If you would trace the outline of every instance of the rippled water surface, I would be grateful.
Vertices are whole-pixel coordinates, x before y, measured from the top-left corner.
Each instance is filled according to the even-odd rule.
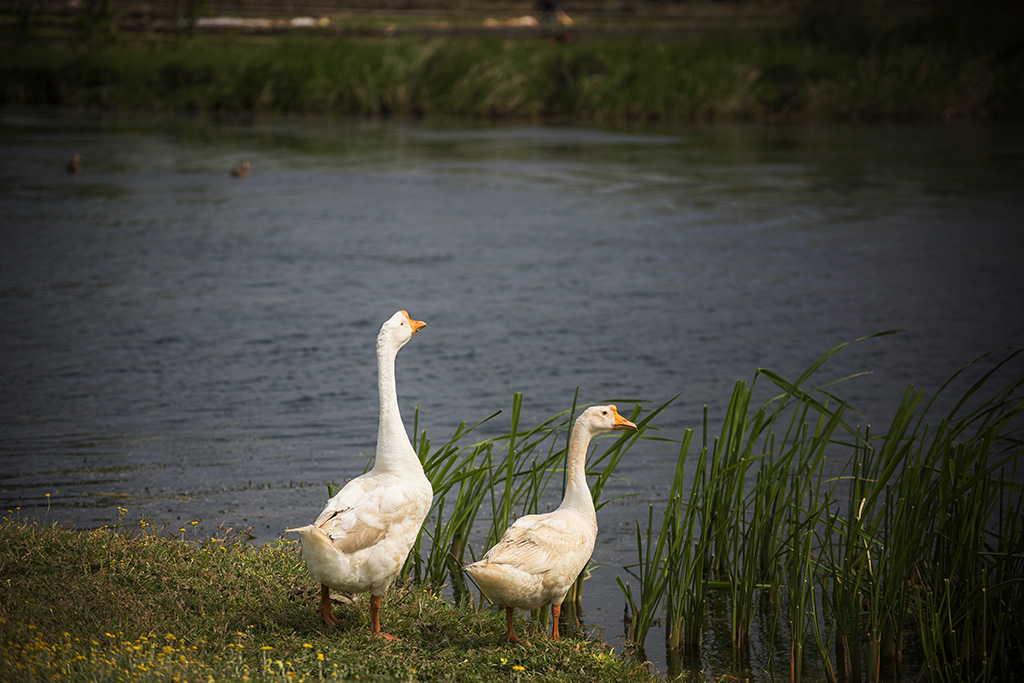
[[[763,366],[793,378],[822,353],[845,341],[897,327],[907,332],[853,344],[822,369],[823,381],[868,369],[839,392],[872,421],[882,424],[909,383],[934,391],[955,370],[983,352],[1024,342],[1022,243],[1024,131],[981,128],[709,127],[623,133],[598,129],[279,119],[250,122],[88,116],[0,111],[0,374],[0,505],[86,527],[114,522],[120,507],[159,524],[198,521],[200,530],[250,527],[257,543],[278,537],[284,527],[312,520],[325,501],[325,482],[342,482],[364,470],[376,436],[375,336],[380,323],[401,307],[429,325],[398,358],[398,391],[408,427],[418,404],[420,425],[435,441],[502,408],[491,432],[506,431],[513,392],[524,392],[524,425],[569,408],[578,386],[581,402],[678,399],[658,423],[671,439],[723,411],[734,383]],[[633,558],[634,521],[665,496],[677,449],[657,443],[637,446],[623,462],[605,497],[636,493],[601,509],[596,571],[585,596],[586,619],[614,642],[621,630],[622,598],[614,579]],[[253,164],[250,178],[233,179],[227,171],[243,157]],[[63,167],[74,151],[82,153],[84,170],[70,176]]]

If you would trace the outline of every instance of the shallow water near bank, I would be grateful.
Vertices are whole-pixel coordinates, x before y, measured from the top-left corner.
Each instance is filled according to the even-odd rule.
[[[821,382],[868,370],[838,390],[877,432],[909,383],[934,391],[958,368],[988,350],[1024,343],[1019,190],[1024,179],[1024,131],[1013,129],[708,126],[645,130],[298,119],[220,120],[116,117],[5,110],[0,117],[0,267],[0,336],[4,390],[0,396],[0,504],[19,513],[89,527],[146,518],[173,531],[195,520],[200,534],[248,527],[255,543],[316,517],[327,489],[364,471],[377,434],[374,340],[381,322],[400,307],[429,324],[399,355],[397,373],[402,414],[411,433],[415,408],[433,443],[443,442],[459,425],[504,410],[480,435],[507,432],[513,391],[524,393],[524,426],[569,408],[578,386],[581,403],[615,401],[625,413],[638,398],[656,405],[681,394],[656,423],[668,439],[721,414],[735,382],[764,367],[793,378],[826,350],[861,336],[899,327],[907,332],[853,344],[823,368]],[[604,497],[624,496],[602,507],[594,573],[584,592],[584,621],[621,646],[623,598],[614,580],[634,558],[635,522],[664,501],[678,446],[651,441],[631,450]],[[253,164],[250,177],[236,180],[227,171],[243,157]],[[82,153],[83,172],[69,175],[63,167],[73,151]],[[655,643],[646,652],[662,669],[664,660]],[[747,668],[762,676],[764,653]]]

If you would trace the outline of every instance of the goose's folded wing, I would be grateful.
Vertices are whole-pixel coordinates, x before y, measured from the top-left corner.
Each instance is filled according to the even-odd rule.
[[[579,549],[587,545],[587,533],[584,528],[565,519],[535,516],[528,516],[520,519],[509,528],[498,543],[486,554],[485,560],[493,564],[505,564],[512,565],[526,572],[537,575],[545,574]]]
[[[352,553],[372,546],[382,541],[394,525],[403,523],[412,516],[417,507],[417,498],[403,486],[395,484],[361,491],[358,497],[348,495],[347,500],[332,500],[314,524],[327,534],[335,548],[341,553]]]
[[[365,476],[356,478],[350,481],[329,500],[323,510],[314,522],[314,526],[322,527],[324,523],[340,514],[353,508],[372,486],[367,483]]]

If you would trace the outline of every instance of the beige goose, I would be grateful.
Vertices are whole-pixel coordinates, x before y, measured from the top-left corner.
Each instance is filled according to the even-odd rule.
[[[303,558],[311,575],[321,583],[320,614],[328,625],[337,623],[332,613],[329,589],[352,593],[370,592],[371,622],[370,631],[390,639],[391,635],[381,632],[379,618],[381,598],[401,569],[431,505],[432,487],[410,442],[400,415],[395,382],[395,361],[397,353],[426,323],[410,319],[405,310],[398,312],[382,325],[377,340],[379,407],[379,429],[374,464],[370,471],[350,481],[332,498],[312,525],[286,530],[300,533]]]
[[[555,511],[545,514],[523,516],[513,523],[494,547],[489,550],[481,560],[465,568],[482,592],[493,602],[506,606],[507,640],[518,642],[513,625],[514,608],[533,610],[549,603],[552,607],[553,640],[559,638],[558,623],[560,607],[568,591],[592,555],[597,535],[597,518],[591,494],[586,481],[585,461],[589,443],[593,437],[612,431],[637,428],[635,424],[619,415],[614,405],[589,407],[574,423],[567,454],[567,483],[562,503]]]

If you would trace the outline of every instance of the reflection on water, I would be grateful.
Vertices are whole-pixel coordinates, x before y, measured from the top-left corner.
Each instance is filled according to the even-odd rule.
[[[420,425],[436,440],[511,404],[513,391],[525,393],[523,425],[570,407],[577,386],[584,402],[648,400],[656,404],[683,393],[659,424],[670,439],[722,412],[736,379],[749,379],[760,366],[794,377],[823,352],[843,342],[891,328],[908,332],[853,345],[826,365],[825,380],[873,370],[844,386],[844,396],[870,420],[883,422],[909,382],[930,390],[978,353],[1022,342],[1019,189],[1024,172],[1024,134],[992,128],[710,127],[634,131],[301,119],[238,120],[114,117],[5,111],[0,158],[0,337],[4,390],[0,398],[0,495],[5,506],[94,527],[116,521],[118,506],[163,522],[196,521],[209,533],[224,521],[263,542],[320,511],[328,482],[342,482],[362,471],[374,446],[377,407],[373,344],[379,324],[399,307],[430,324],[398,359],[398,391],[407,426],[418,404]],[[622,598],[614,579],[634,557],[635,520],[663,501],[676,450],[653,442],[634,449],[605,491],[607,503],[583,606],[587,623],[620,643]],[[82,153],[83,172],[69,177],[63,167],[74,150]],[[244,157],[253,163],[250,178],[232,178],[228,170]]]

